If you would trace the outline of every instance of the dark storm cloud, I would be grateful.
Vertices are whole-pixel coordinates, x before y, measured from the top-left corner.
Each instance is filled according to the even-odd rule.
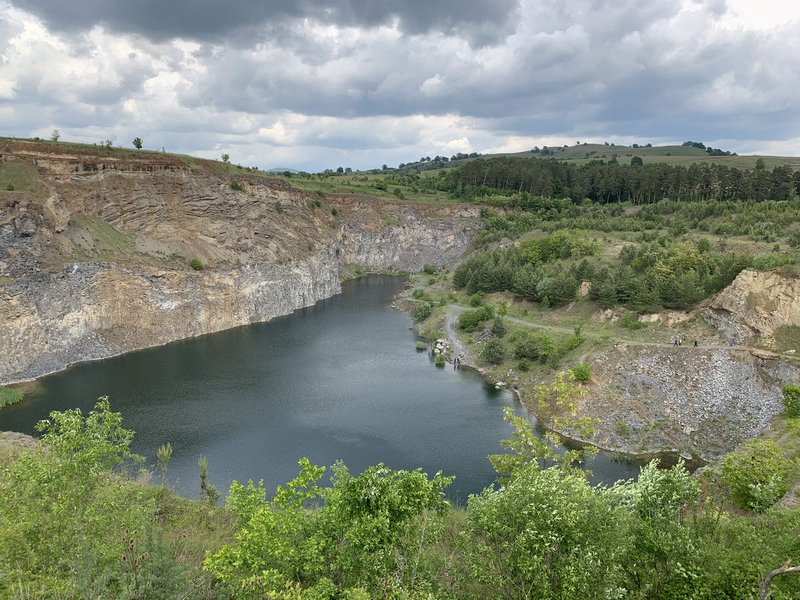
[[[86,30],[96,23],[118,32],[133,33],[155,40],[166,40],[178,37],[202,41],[219,41],[233,34],[255,33],[254,25],[279,23],[289,20],[306,19],[339,26],[374,27],[391,23],[397,20],[400,31],[410,34],[422,34],[432,31],[460,34],[480,44],[497,42],[507,29],[517,8],[517,0],[339,0],[167,0],[72,0],[13,0],[14,5],[40,17],[53,30],[74,32]]]

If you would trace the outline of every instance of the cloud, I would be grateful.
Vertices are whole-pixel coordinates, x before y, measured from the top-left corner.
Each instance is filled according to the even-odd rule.
[[[509,26],[517,4],[515,0],[438,0],[434,2],[419,0],[386,1],[382,0],[301,0],[287,2],[283,0],[177,0],[166,2],[159,0],[76,0],[66,3],[61,0],[14,0],[15,5],[39,17],[51,28],[58,31],[79,32],[96,25],[118,32],[135,34],[158,42],[178,38],[216,42],[231,35],[244,36],[255,39],[261,26],[289,22],[311,21],[345,27],[375,28],[396,22],[399,30],[410,35],[424,34],[433,31],[464,35],[478,43],[495,42]]]
[[[294,3],[242,0],[226,3],[181,0],[159,4],[82,0],[69,4],[47,0],[0,1],[0,114],[8,135],[41,135],[58,126],[65,138],[90,142],[108,138],[126,145],[137,135],[149,146],[218,157],[223,148],[235,161],[267,167],[273,164],[318,170],[338,163],[358,168],[462,151],[513,151],[580,140],[639,141],[726,140],[725,149],[784,148],[800,136],[800,78],[795,59],[800,53],[800,20],[751,29],[732,22],[724,1],[550,0],[436,2],[299,1]]]

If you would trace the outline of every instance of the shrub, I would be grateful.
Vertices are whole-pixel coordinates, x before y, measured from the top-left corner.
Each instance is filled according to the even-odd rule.
[[[507,328],[504,322],[501,317],[496,317],[492,323],[492,330],[491,328],[492,335],[501,338],[505,336],[507,332]]]
[[[768,271],[783,266],[794,263],[794,261],[791,257],[778,253],[772,252],[755,256],[752,261],[752,268],[758,271]]]
[[[794,231],[789,235],[788,242],[791,248],[800,248],[800,229]]]
[[[426,274],[431,275],[433,275],[437,273],[437,269],[434,265],[425,264],[423,267],[422,271]]]
[[[470,306],[474,307],[478,307],[482,305],[486,294],[482,292],[478,292],[470,296],[469,300]]]
[[[487,361],[496,364],[501,363],[505,357],[505,350],[502,341],[496,337],[492,337],[487,342],[481,354],[482,358]]]
[[[769,508],[785,494],[789,487],[786,482],[791,465],[781,448],[772,439],[754,439],[746,441],[739,451],[727,454],[722,462],[721,481],[731,492],[731,499],[737,506],[759,512],[763,512]]]
[[[277,200],[274,204],[274,208],[278,213],[282,213],[284,212],[284,208],[282,204],[278,201]]]
[[[243,189],[241,185],[238,181],[234,180],[230,183],[230,188],[235,191],[243,191]]]
[[[338,212],[336,208],[335,207],[331,209],[331,213],[333,216],[337,216],[338,214]]]
[[[190,267],[196,271],[199,271],[203,269],[203,266],[201,262],[198,258],[192,258],[190,262]]]
[[[446,362],[444,355],[440,354],[438,354],[435,359],[435,364],[437,367],[441,367],[445,366]]]
[[[580,363],[571,369],[573,375],[576,381],[584,383],[588,382],[591,377],[592,373],[590,364],[584,363]]]
[[[639,330],[647,327],[647,323],[644,323],[638,320],[638,316],[634,313],[629,312],[625,312],[622,317],[621,322],[624,327],[630,330]]]
[[[474,331],[479,327],[483,325],[485,321],[489,320],[493,316],[490,310],[486,307],[480,307],[473,310],[464,311],[459,317],[459,328],[465,331],[470,332]]]
[[[423,320],[429,317],[432,312],[432,304],[425,300],[417,302],[413,315],[414,320],[418,322]]]
[[[427,349],[427,345],[425,342],[421,341],[417,341],[415,346],[418,351],[423,351]]]
[[[22,400],[24,396],[22,390],[10,388],[0,385],[0,408],[16,403]]]
[[[788,384],[783,387],[783,403],[786,408],[786,415],[791,418],[800,417],[800,386],[792,384]]]

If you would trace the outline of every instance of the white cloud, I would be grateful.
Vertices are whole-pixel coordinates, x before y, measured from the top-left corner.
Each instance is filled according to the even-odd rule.
[[[275,165],[318,170],[340,164],[360,168],[407,162],[424,155],[498,151],[511,152],[593,138],[617,143],[698,140],[731,150],[792,148],[800,134],[800,75],[795,62],[800,53],[800,5],[773,11],[769,20],[750,18],[774,0],[747,3],[743,0],[717,0],[597,0],[522,0],[511,25],[499,17],[491,20],[493,31],[504,33],[481,46],[474,40],[492,37],[473,22],[466,24],[437,13],[440,25],[430,30],[401,19],[405,6],[391,19],[377,19],[370,25],[284,18],[263,26],[253,22],[247,36],[209,39],[160,35],[154,42],[141,35],[97,26],[62,34],[28,13],[0,0],[0,103],[6,135],[44,135],[57,126],[65,139],[90,142],[108,138],[126,145],[137,135],[147,146],[217,157],[223,147],[234,161],[266,167]]]

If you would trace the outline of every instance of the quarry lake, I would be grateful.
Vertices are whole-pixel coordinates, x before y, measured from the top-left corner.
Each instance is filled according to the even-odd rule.
[[[527,415],[508,390],[497,391],[472,370],[435,367],[428,353],[415,350],[416,337],[409,316],[390,307],[393,295],[404,287],[403,277],[372,276],[344,283],[342,294],[275,320],[182,341],[97,362],[82,364],[32,383],[23,402],[0,411],[0,429],[34,433],[34,424],[52,411],[80,407],[86,414],[99,396],[109,395],[112,409],[122,413],[125,427],[136,430],[133,449],[146,457],[145,466],[155,471],[156,448],[169,440],[173,448],[167,481],[174,490],[189,497],[199,496],[198,456],[208,458],[209,480],[225,496],[231,481],[263,480],[271,495],[275,487],[295,477],[299,469],[297,462],[303,456],[322,466],[342,460],[354,474],[381,461],[394,470],[421,468],[431,476],[437,471],[456,476],[448,495],[459,503],[493,482],[495,475],[486,455],[500,452],[499,440],[511,436],[511,428],[503,419],[503,406]],[[594,471],[593,481],[610,483],[638,475],[639,466],[601,453],[587,465]],[[330,469],[319,483],[328,485]]]

